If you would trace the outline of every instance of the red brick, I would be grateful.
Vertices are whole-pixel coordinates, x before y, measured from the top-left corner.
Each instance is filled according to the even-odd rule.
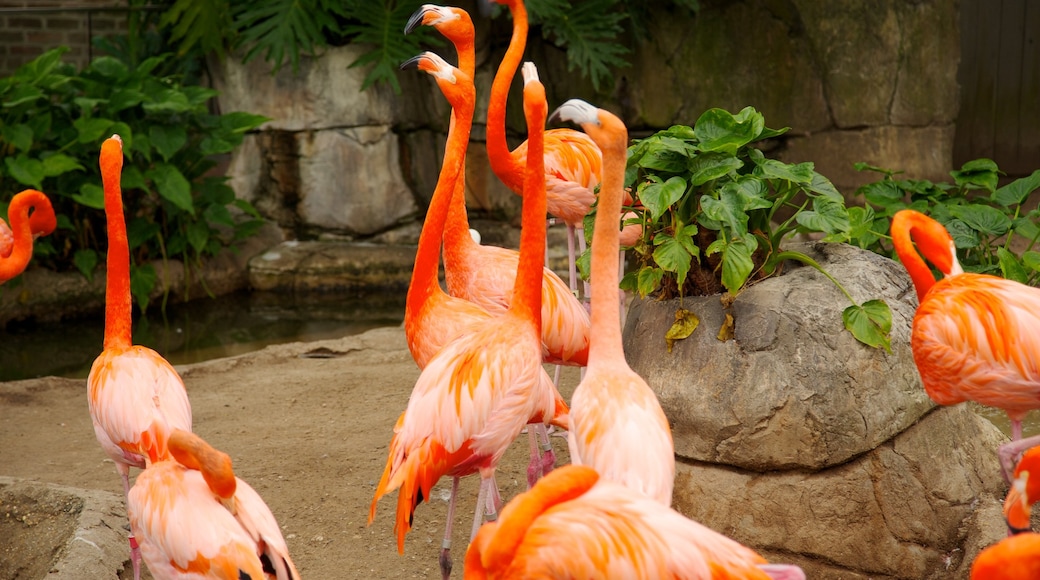
[[[11,44],[19,44],[24,42],[24,34],[22,31],[14,30],[2,30],[0,33],[0,43]]]
[[[26,32],[26,40],[28,43],[39,44],[50,46],[55,46],[61,44],[65,39],[63,34],[59,32],[40,31]]]
[[[85,28],[85,18],[81,19],[68,17],[48,17],[46,20],[46,28],[53,30],[77,30],[81,28],[81,26]]]
[[[89,43],[88,36],[86,32],[69,32],[65,34],[66,38],[66,44],[74,44],[85,45]]]
[[[38,18],[21,16],[10,16],[7,23],[8,27],[13,28],[38,29],[42,28],[42,19]]]

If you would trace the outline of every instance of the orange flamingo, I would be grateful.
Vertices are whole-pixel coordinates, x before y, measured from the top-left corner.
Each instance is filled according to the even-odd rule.
[[[571,426],[568,437],[571,459],[574,464],[591,466],[608,480],[621,483],[659,501],[666,506],[671,505],[675,471],[674,448],[668,422],[656,396],[643,379],[628,366],[623,349],[618,307],[618,287],[611,282],[617,279],[618,267],[617,254],[620,234],[615,218],[621,208],[628,139],[626,126],[614,115],[577,98],[566,102],[555,111],[551,118],[578,124],[596,143],[603,155],[603,177],[592,245],[591,265],[592,293],[592,337],[587,373],[573,394],[570,414]]]
[[[494,315],[502,314],[510,305],[519,259],[517,251],[491,246],[482,246],[472,239],[466,214],[464,171],[457,181],[444,234],[445,277],[450,293],[475,303]],[[590,324],[588,314],[565,283],[550,268],[544,268],[542,286],[542,340],[545,346],[544,362],[560,365],[583,366],[587,363]],[[458,54],[459,69],[472,78],[475,67],[474,28],[468,13],[462,9],[425,4],[412,15],[405,29],[406,34],[420,25],[432,26],[453,43]],[[542,427],[535,425],[530,431],[532,460],[528,468],[528,482],[531,486],[543,472],[550,471],[555,463],[555,454]]]
[[[487,312],[472,302],[450,296],[441,289],[438,279],[438,270],[441,242],[452,192],[462,170],[471,127],[475,93],[471,78],[448,64],[434,53],[407,61],[403,66],[417,66],[435,77],[440,88],[453,107],[453,121],[450,127],[440,174],[419,239],[414,269],[407,295],[404,325],[408,346],[420,369],[424,368],[434,354],[469,328],[491,318]]]
[[[397,488],[398,496],[395,528],[400,552],[411,525],[414,510],[442,476],[460,477],[480,472],[481,482],[472,531],[475,535],[484,514],[497,511],[497,495],[492,491],[495,468],[508,446],[527,423],[538,422],[567,427],[567,407],[541,366],[542,347],[540,337],[541,257],[544,253],[544,184],[541,154],[529,158],[529,176],[522,216],[523,226],[520,245],[521,261],[516,275],[514,299],[508,310],[472,333],[465,334],[443,348],[429,362],[418,379],[404,414],[398,420],[390,446],[387,463],[373,498],[368,522],[373,520],[378,499]],[[533,151],[541,148],[546,111],[544,89],[536,78],[525,86],[525,108]],[[441,566],[445,579],[450,575],[451,563],[447,545],[442,551]]]
[[[123,160],[122,142],[118,135],[114,135],[102,144],[100,158],[108,233],[108,245],[104,350],[93,363],[88,378],[88,405],[96,437],[107,455],[113,460],[122,480],[125,494],[129,494],[129,467],[142,468],[167,457],[167,441],[172,428],[191,432],[191,408],[182,380],[170,364],[156,352],[144,346],[133,346],[131,340],[131,301],[129,271],[129,252],[122,206],[120,180]],[[139,578],[140,550],[132,532],[130,537],[131,557],[135,580]]]
[[[1019,580],[1040,578],[1040,534],[1030,532],[1009,537],[983,550],[976,558],[971,567],[971,580]]]
[[[1004,511],[1010,532],[1015,533],[1027,532],[1031,530],[1030,520],[1032,507],[1040,498],[1040,447],[1033,447],[1024,452],[1015,469],[1009,492],[1004,505]]]
[[[52,206],[46,195],[39,191],[29,189],[14,195],[8,207],[8,215],[10,226],[0,218],[0,283],[6,282],[22,273],[27,266],[32,256],[34,238],[52,233],[56,227],[56,217]]]
[[[128,495],[128,513],[132,530],[139,539],[144,560],[156,580],[218,579],[299,580],[299,574],[289,556],[287,546],[273,514],[255,490],[234,474],[229,456],[213,448],[196,435],[174,428],[168,439],[169,456],[142,471]]]
[[[1021,439],[1021,421],[1029,410],[1040,408],[1040,332],[1040,290],[998,277],[964,272],[957,261],[953,240],[943,226],[933,219],[913,210],[902,210],[893,217],[891,228],[894,246],[916,289],[919,305],[913,321],[911,344],[914,358],[926,392],[937,404],[950,405],[969,400],[1005,410],[1012,422],[1012,443],[1000,446],[999,454],[1005,479],[1009,479],[1014,466],[1014,457],[1022,450],[1040,443],[1038,438]],[[944,275],[937,283],[925,262],[913,247],[914,241],[921,253]]]
[[[627,487],[602,479],[591,467],[570,465],[563,467],[546,476],[532,489],[519,495],[504,507],[498,521],[484,524],[466,553],[464,578],[468,580],[519,578],[565,579],[579,578],[682,579],[701,580],[731,578],[747,580],[804,580],[804,574],[798,566],[769,564],[752,550]]]

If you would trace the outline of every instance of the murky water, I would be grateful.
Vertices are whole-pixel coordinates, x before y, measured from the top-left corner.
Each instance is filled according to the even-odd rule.
[[[133,342],[155,349],[173,364],[185,364],[250,352],[271,344],[338,338],[375,328],[402,324],[404,309],[404,296],[375,296],[362,299],[324,298],[297,300],[281,295],[258,293],[237,293],[215,299],[200,299],[184,305],[168,306],[165,319],[157,307],[144,318],[135,316]],[[103,339],[103,316],[54,324],[12,323],[0,332],[0,382],[53,375],[85,379],[94,358],[101,352]]]

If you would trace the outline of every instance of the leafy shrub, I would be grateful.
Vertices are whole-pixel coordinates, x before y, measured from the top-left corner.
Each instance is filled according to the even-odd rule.
[[[654,294],[662,298],[714,294],[724,289],[733,297],[751,282],[775,274],[785,260],[793,259],[816,268],[837,284],[853,304],[842,314],[846,326],[862,343],[887,347],[891,321],[888,307],[883,301],[870,301],[860,306],[820,265],[802,253],[781,250],[780,243],[794,233],[819,233],[825,241],[847,241],[852,224],[843,197],[827,178],[815,171],[812,163],[787,164],[767,157],[753,145],[787,131],[766,128],[763,116],[750,106],[735,115],[718,108],[703,113],[694,126],[672,126],[630,146],[625,180],[642,206],[633,208],[643,226],[643,234],[634,247],[639,266],[624,276],[621,287],[644,296]]]
[[[244,133],[267,120],[262,117],[242,112],[217,115],[209,112],[207,104],[217,93],[209,88],[182,85],[175,77],[152,74],[170,55],[147,58],[133,69],[112,56],[98,57],[80,73],[60,59],[66,48],[51,50],[0,81],[0,152],[5,160],[0,168],[0,201],[9,200],[13,193],[28,186],[47,192],[58,214],[59,228],[53,235],[36,241],[36,255],[50,268],[65,271],[73,266],[89,279],[107,246],[103,196],[98,159],[101,142],[115,132],[123,138],[125,159],[122,181],[129,242],[135,264],[177,256],[188,266],[252,234],[263,223],[253,206],[236,198],[225,177],[208,174],[216,166],[213,156],[229,152],[241,142]],[[156,277],[151,267],[133,268],[134,293],[143,309]],[[251,218],[237,220],[229,210],[235,206]]]
[[[895,254],[888,235],[891,217],[900,209],[911,208],[931,216],[944,225],[953,237],[961,264],[965,271],[998,275],[1027,284],[1036,285],[1040,282],[1040,253],[1034,250],[1040,237],[1040,208],[1026,209],[1022,205],[1030,194],[1040,188],[1040,170],[998,188],[1000,172],[996,163],[988,159],[976,159],[951,172],[953,183],[933,183],[927,180],[895,179],[897,172],[861,163],[856,164],[857,169],[883,173],[881,180],[860,187],[856,192],[866,200],[866,206],[849,208],[851,241],[864,248],[895,258]]]

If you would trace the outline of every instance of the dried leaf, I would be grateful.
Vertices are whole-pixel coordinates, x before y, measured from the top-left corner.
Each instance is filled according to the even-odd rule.
[[[671,327],[666,333],[665,338],[667,345],[668,352],[672,353],[672,348],[675,342],[687,338],[692,334],[699,324],[699,318],[692,312],[679,307],[675,314],[675,321]]]
[[[724,342],[734,338],[734,317],[729,313],[725,313],[725,319],[717,335],[717,340]]]

